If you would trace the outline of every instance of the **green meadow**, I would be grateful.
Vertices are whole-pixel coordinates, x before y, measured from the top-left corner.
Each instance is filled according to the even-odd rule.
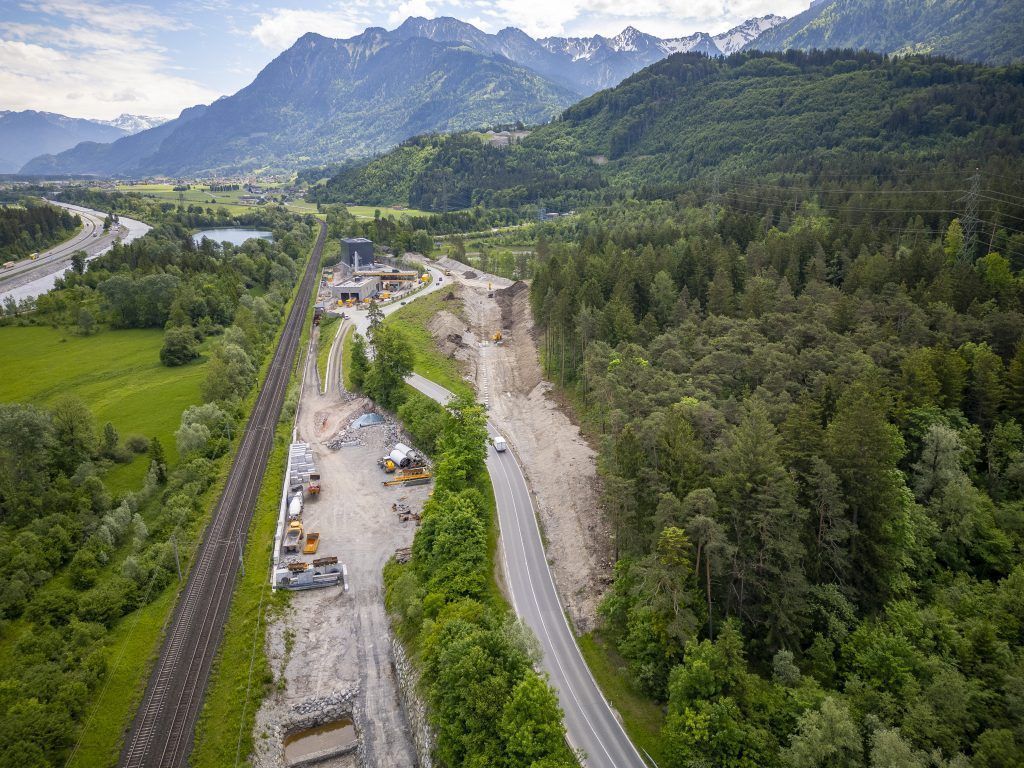
[[[181,413],[189,406],[201,402],[200,388],[205,372],[204,361],[176,368],[165,367],[158,361],[164,333],[158,330],[107,330],[87,338],[47,326],[0,326],[0,353],[5,361],[6,374],[0,380],[0,402],[25,402],[45,407],[64,394],[76,395],[85,402],[94,416],[99,430],[109,420],[123,437],[134,434],[160,438],[170,462],[176,461],[174,434],[179,425]],[[112,467],[104,478],[113,491],[127,490],[141,486],[147,468],[145,455],[129,463]]]

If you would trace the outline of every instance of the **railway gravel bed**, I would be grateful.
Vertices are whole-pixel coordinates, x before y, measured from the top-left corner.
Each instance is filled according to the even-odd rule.
[[[193,743],[195,726],[212,664],[222,634],[249,525],[272,445],[277,424],[318,273],[327,227],[321,222],[321,229],[270,365],[247,424],[227,480],[170,623],[161,651],[120,757],[122,767],[170,768],[185,765]]]

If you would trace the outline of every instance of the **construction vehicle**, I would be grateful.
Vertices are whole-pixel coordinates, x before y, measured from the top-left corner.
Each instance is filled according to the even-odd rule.
[[[316,495],[320,493],[321,487],[319,473],[310,473],[309,477],[308,492],[312,495]]]
[[[394,472],[397,467],[396,463],[389,457],[383,457],[378,460],[378,465],[384,472],[389,474]]]
[[[503,333],[499,330],[493,334],[492,339],[495,343],[500,343],[503,339]]]
[[[452,273],[450,269],[445,269],[444,271],[444,275],[447,276],[451,276]]]
[[[315,554],[317,550],[319,542],[319,532],[309,532],[306,536],[306,541],[303,550],[303,554]]]
[[[300,543],[304,536],[304,530],[302,524],[298,520],[290,522],[285,534],[283,548],[285,552],[296,552]]]
[[[391,298],[391,293],[387,291],[383,291],[379,293],[379,298],[382,300],[387,300]]]
[[[432,475],[430,471],[424,468],[409,469],[400,470],[394,479],[382,482],[385,487],[389,487],[401,485],[417,485],[426,483],[431,479]]]

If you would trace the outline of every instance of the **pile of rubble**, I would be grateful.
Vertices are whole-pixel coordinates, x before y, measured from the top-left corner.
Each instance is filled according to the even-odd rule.
[[[291,710],[295,717],[290,719],[286,730],[291,731],[301,728],[311,727],[335,720],[351,714],[353,705],[358,692],[358,688],[349,688],[341,691],[333,692],[327,695],[303,700],[293,706]],[[304,722],[309,718],[313,718],[313,722]]]
[[[398,441],[398,426],[387,414],[380,414],[383,418],[383,423],[374,425],[358,425],[361,414],[351,422],[328,439],[325,444],[330,450],[337,450],[343,447],[350,447],[366,445],[360,435],[362,430],[378,426],[383,428],[387,444],[392,444]],[[377,413],[377,411],[366,411]]]

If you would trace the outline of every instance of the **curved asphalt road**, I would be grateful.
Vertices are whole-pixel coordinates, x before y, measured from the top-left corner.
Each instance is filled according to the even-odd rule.
[[[488,446],[487,465],[496,499],[506,580],[516,613],[538,637],[543,653],[541,663],[558,695],[571,748],[582,750],[586,768],[646,768],[646,764],[607,704],[585,662],[563,613],[546,558],[539,526],[529,490],[517,458],[511,450],[500,453]],[[417,374],[407,377],[409,384],[427,396],[443,404],[454,396],[449,390]],[[367,312],[360,310],[351,316],[356,329],[365,335],[368,328]],[[438,283],[441,273],[430,267],[435,281],[418,296],[444,286],[446,282]],[[491,438],[501,434],[489,420],[487,426]],[[382,308],[385,315],[395,311],[401,305],[393,304]]]
[[[25,259],[17,261],[13,267],[0,270],[0,296],[10,293],[17,298],[22,298],[20,288],[28,286],[32,295],[48,292],[53,282],[36,287],[35,282],[50,275],[61,274],[69,267],[72,255],[79,250],[86,251],[88,260],[108,250],[117,239],[127,242],[148,232],[150,226],[131,219],[124,219],[122,224],[113,225],[108,232],[103,232],[104,213],[79,206],[52,200],[47,200],[53,205],[64,208],[80,216],[83,225],[82,230],[71,238],[39,254],[35,260]]]
[[[572,747],[583,751],[587,768],[645,768],[646,764],[611,711],[586,665],[563,613],[545,555],[539,526],[526,481],[515,455],[510,451],[499,453],[489,445],[487,461],[497,504],[506,579],[516,613],[536,635],[544,652],[541,663],[556,690],[564,713],[568,740]],[[434,400],[444,403],[454,396],[450,391],[417,374],[412,374],[407,380],[410,385]],[[492,438],[501,434],[488,420],[488,431]]]

